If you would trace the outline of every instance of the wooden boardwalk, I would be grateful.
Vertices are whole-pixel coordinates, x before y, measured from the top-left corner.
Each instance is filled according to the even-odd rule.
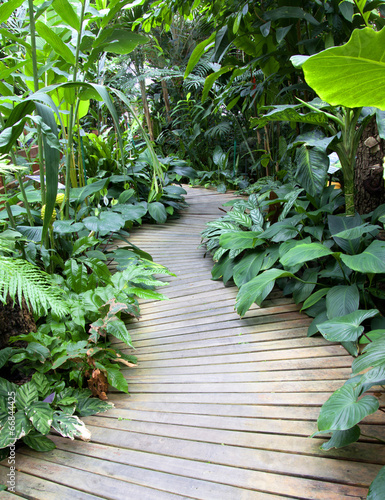
[[[323,452],[318,448],[324,439],[307,437],[315,431],[320,405],[349,377],[351,358],[341,346],[332,344],[319,337],[306,338],[308,320],[292,301],[276,293],[261,309],[256,306],[241,320],[234,311],[236,289],[211,280],[212,259],[201,249],[197,249],[205,223],[222,215],[218,208],[230,197],[201,189],[190,189],[187,197],[190,207],[179,220],[163,225],[146,226],[133,234],[132,241],[178,275],[169,279],[170,285],[162,290],[171,300],[162,302],[145,301],[141,306],[142,320],[130,323],[139,366],[126,371],[131,395],[113,393],[110,397],[117,407],[107,413],[84,419],[92,433],[92,442],[71,441],[53,435],[57,450],[42,454],[23,448],[17,451],[17,496],[0,492],[0,499],[20,497],[45,500],[106,499],[170,500],[175,499],[234,500],[272,500],[280,498],[333,500],[334,499],[365,499],[368,486],[385,462],[385,447],[369,437],[340,451]],[[383,414],[379,412],[366,419],[362,429],[363,434],[385,438]],[[0,466],[0,482],[6,483],[7,466]]]

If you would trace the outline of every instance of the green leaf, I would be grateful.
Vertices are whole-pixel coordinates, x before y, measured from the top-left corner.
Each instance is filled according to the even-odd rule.
[[[148,204],[148,211],[150,215],[156,222],[160,224],[164,224],[166,222],[167,218],[167,213],[165,207],[163,203],[157,202],[153,202]]]
[[[94,216],[86,217],[83,221],[84,226],[91,231],[95,231],[102,236],[104,236],[113,232],[118,232],[126,224],[122,216],[116,213],[112,212],[101,212],[98,217]]]
[[[223,248],[230,249],[244,249],[253,248],[264,243],[264,240],[259,239],[260,233],[251,231],[246,231],[242,232],[229,232],[221,235],[219,239],[219,243]]]
[[[351,256],[347,255],[341,255],[341,259],[347,266],[355,271],[358,271],[362,273],[385,273],[385,241],[374,240],[361,254]]]
[[[34,428],[26,416],[22,411],[15,412],[15,421],[13,422],[9,418],[3,427],[0,431],[0,449],[8,447],[16,442],[17,440],[22,438],[28,434]]]
[[[19,7],[24,3],[24,0],[7,0],[7,2],[3,3],[0,7],[0,22],[1,24],[7,22],[11,16],[12,13]]]
[[[37,401],[30,405],[26,412],[26,415],[32,423],[35,428],[39,432],[44,435],[49,433],[50,429],[53,419],[53,411],[49,404],[41,401]]]
[[[297,166],[296,175],[296,179],[299,183],[310,195],[315,196],[322,192],[325,187],[329,165],[329,160],[325,150],[316,147],[310,148],[306,147],[306,145],[303,145],[297,149],[295,162],[296,161]]]
[[[61,234],[72,234],[81,230],[84,229],[84,224],[80,222],[77,222],[77,223],[72,220],[56,220],[53,225],[53,228],[54,232]]]
[[[66,0],[53,0],[52,6],[61,19],[67,24],[77,31],[80,31],[80,20],[73,8],[71,4]]]
[[[70,49],[54,31],[50,29],[47,25],[40,21],[36,21],[35,25],[37,33],[41,36],[57,54],[62,57],[64,61],[68,62],[72,65],[76,64],[75,63],[75,57]]]
[[[106,187],[106,184],[110,181],[107,177],[106,179],[101,179],[95,182],[79,188],[72,188],[70,192],[70,199],[72,202],[75,201],[80,204],[89,196],[99,192]]]
[[[328,319],[332,319],[336,317],[344,316],[348,314],[352,313],[358,309],[359,305],[359,291],[356,285],[352,285],[350,286],[336,286],[330,289],[326,297],[326,303]]]
[[[130,53],[139,45],[148,42],[148,38],[138,33],[136,33],[126,29],[118,29],[114,28],[109,36],[105,39],[103,31],[102,33],[103,41],[97,39],[94,44],[95,47],[97,47],[97,51],[107,52],[122,55],[126,55]]]
[[[360,243],[360,238],[347,240],[340,238],[334,235],[340,234],[345,231],[351,229],[361,226],[362,222],[362,217],[357,213],[354,217],[338,216],[328,215],[328,223],[331,234],[336,243],[341,249],[350,254],[356,254],[359,249]]]
[[[187,65],[184,77],[185,78],[189,75],[199,61],[202,56],[207,49],[214,41],[216,36],[216,32],[213,32],[209,38],[199,43],[194,49],[191,55]]]
[[[340,430],[334,431],[330,440],[325,443],[321,445],[320,449],[325,450],[329,450],[333,448],[340,448],[348,445],[355,442],[359,439],[361,432],[359,426],[355,424],[355,426],[349,429],[344,430]]]
[[[131,338],[129,333],[123,321],[116,317],[114,319],[110,320],[108,320],[107,325],[107,332],[120,340],[130,346],[133,347],[131,342]]]
[[[38,391],[34,383],[32,382],[27,382],[21,386],[17,392],[16,397],[15,404],[18,409],[23,411],[39,398]]]
[[[319,431],[323,431],[346,430],[351,428],[358,424],[362,419],[378,410],[379,406],[379,402],[375,397],[367,395],[358,400],[358,392],[353,384],[347,384],[334,392],[322,407],[320,413],[318,420],[318,427]]]
[[[322,99],[334,106],[341,105],[352,108],[365,106],[376,107],[385,111],[385,62],[383,56],[383,47],[385,43],[385,28],[378,32],[370,27],[359,30],[354,30],[350,39],[345,45],[330,48],[308,58],[302,66],[306,81]]]
[[[44,452],[51,451],[56,448],[55,444],[52,440],[47,437],[36,432],[30,432],[29,435],[22,438],[23,442],[28,446],[33,449],[40,452]]]
[[[72,441],[76,436],[85,441],[90,441],[91,434],[82,421],[75,415],[69,415],[63,412],[55,411],[53,415],[53,419],[52,426],[61,436],[70,438]]]
[[[361,237],[365,234],[370,233],[375,231],[376,235],[381,226],[373,225],[365,223],[361,225],[350,229],[347,229],[336,234],[332,234],[335,239],[336,237],[349,240],[353,240]]]
[[[267,229],[263,232],[259,233],[259,237],[266,240],[270,239],[274,242],[283,242],[289,240],[298,236],[300,229],[294,225],[285,221],[280,221],[273,224]]]
[[[327,116],[321,110],[320,112],[312,111],[304,114],[297,111],[298,105],[281,105],[279,106],[275,106],[273,110],[266,114],[258,118],[253,118],[250,120],[251,126],[261,128],[271,121],[286,121],[298,123],[306,123],[319,126],[327,124],[328,120]]]
[[[363,352],[358,358],[354,360],[352,366],[352,371],[354,375],[370,367],[381,366],[385,364],[385,338],[380,338],[368,344],[363,351]]]
[[[125,392],[123,393],[128,393],[128,385],[127,381],[124,377],[118,366],[105,366],[104,369],[107,373],[107,375],[108,383],[120,391]]]
[[[383,500],[385,497],[385,467],[383,467],[370,485],[368,493],[366,500]]]
[[[212,273],[212,280],[219,280],[222,276],[224,284],[226,284],[228,280],[232,278],[233,274],[234,267],[235,265],[234,260],[227,255],[222,256],[218,263],[213,266]]]
[[[7,347],[5,348],[0,350],[0,368],[1,368],[7,363],[8,359],[12,356],[13,350],[13,348],[11,347]]]
[[[216,80],[221,76],[226,73],[233,70],[233,66],[224,66],[219,70],[213,73],[212,73],[208,76],[206,78],[202,94],[202,102],[203,102],[207,99],[208,95]]]
[[[323,288],[318,290],[306,299],[301,310],[302,311],[314,305],[315,304],[322,298],[327,294],[330,289],[331,288]]]
[[[281,257],[280,261],[283,266],[287,267],[291,267],[329,255],[333,255],[333,252],[327,247],[321,243],[315,242],[314,243],[304,244],[298,244],[293,248],[288,251],[285,255]]]
[[[99,413],[105,412],[113,408],[114,404],[95,398],[90,398],[88,399],[84,399],[78,402],[76,410],[82,417],[93,415]]]
[[[267,295],[267,286],[271,286],[270,291],[274,285],[276,279],[284,277],[290,277],[295,278],[295,276],[291,273],[283,271],[280,269],[270,269],[259,275],[243,285],[241,287],[238,293],[236,301],[236,310],[240,316],[244,316],[253,303],[256,302],[259,306]]]
[[[330,341],[337,341],[342,342],[353,341],[357,341],[363,332],[365,328],[359,325],[366,319],[376,316],[380,312],[376,309],[369,310],[357,310],[354,312],[341,317],[334,318],[318,325],[318,329],[325,338]]]
[[[260,270],[265,256],[265,252],[258,252],[250,251],[249,253],[245,254],[242,258],[234,267],[233,278],[234,276],[234,281],[238,287],[246,283],[252,279],[257,276]]]
[[[129,204],[125,205],[119,204],[113,207],[111,211],[119,212],[126,221],[134,221],[142,218],[147,212],[147,207],[141,204],[135,204],[137,205]]]

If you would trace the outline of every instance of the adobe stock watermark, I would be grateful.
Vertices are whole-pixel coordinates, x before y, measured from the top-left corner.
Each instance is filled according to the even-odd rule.
[[[9,446],[10,450],[8,461],[8,465],[10,466],[10,470],[7,474],[7,487],[8,491],[15,493],[16,481],[16,466],[15,443]],[[8,419],[9,433],[11,437],[15,437],[15,407],[14,409],[16,393],[13,391],[8,392]]]

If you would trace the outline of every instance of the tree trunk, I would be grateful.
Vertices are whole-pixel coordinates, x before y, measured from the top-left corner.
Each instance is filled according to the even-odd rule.
[[[362,215],[371,212],[381,204],[385,203],[385,197],[383,173],[383,161],[385,149],[384,141],[379,138],[375,118],[373,118],[364,131],[359,145],[357,151],[357,155],[355,173],[355,210]]]

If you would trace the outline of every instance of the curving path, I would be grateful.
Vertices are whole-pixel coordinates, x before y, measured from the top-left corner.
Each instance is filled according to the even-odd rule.
[[[53,452],[40,454],[23,447],[17,454],[17,495],[0,492],[0,499],[21,497],[48,500],[82,499],[153,500],[192,499],[217,500],[272,500],[280,498],[333,500],[334,499],[365,499],[368,486],[385,461],[385,448],[369,437],[340,451],[323,452],[318,448],[324,439],[307,437],[315,430],[320,405],[349,377],[351,358],[341,346],[331,344],[318,337],[306,338],[309,318],[299,313],[297,305],[277,292],[261,309],[256,306],[241,320],[234,312],[236,289],[211,280],[212,259],[201,249],[197,249],[205,222],[219,217],[221,203],[234,197],[200,189],[188,189],[187,201],[191,206],[179,219],[166,225],[146,226],[133,234],[132,242],[152,254],[154,260],[169,267],[177,276],[168,279],[170,285],[162,290],[171,300],[162,302],[144,301],[141,307],[142,320],[130,323],[139,366],[126,371],[131,395],[111,394],[110,399],[117,406],[108,413],[84,419],[92,433],[92,442],[86,443],[53,437],[58,447]],[[379,412],[366,420],[361,430],[367,435],[384,437],[383,414]],[[4,461],[0,469],[0,482],[5,483],[7,470]]]

